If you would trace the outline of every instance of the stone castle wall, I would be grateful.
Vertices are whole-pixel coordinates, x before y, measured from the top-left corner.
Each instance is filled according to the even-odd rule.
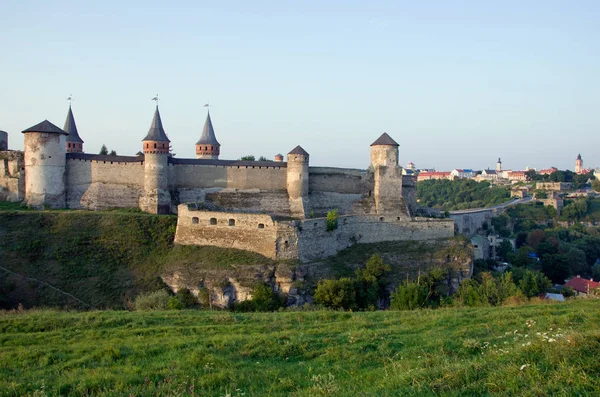
[[[341,250],[357,243],[369,243],[385,241],[423,240],[452,237],[454,233],[454,221],[447,219],[432,219],[420,218],[408,219],[401,214],[382,216],[373,215],[365,216],[343,216],[338,219],[338,225],[335,230],[327,231],[327,219],[323,218],[289,221],[277,221],[272,216],[263,214],[249,214],[233,212],[216,212],[190,209],[187,205],[180,205],[178,211],[178,220],[175,243],[186,245],[208,245],[253,251],[273,259],[298,259],[302,261],[311,261],[334,255]]]
[[[75,209],[90,209],[95,210],[121,207],[128,208],[137,208],[144,188],[144,170],[143,159],[123,156],[107,156],[72,153],[68,155],[66,170],[67,207]]]
[[[25,198],[24,161],[24,153],[21,151],[0,151],[0,200],[16,202],[21,201]]]

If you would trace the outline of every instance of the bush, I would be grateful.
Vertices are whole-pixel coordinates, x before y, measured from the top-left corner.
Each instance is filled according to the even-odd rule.
[[[168,292],[163,289],[156,291],[147,293],[143,293],[137,296],[133,304],[133,308],[137,311],[152,310],[166,310],[169,305],[170,296]]]
[[[424,286],[411,282],[409,282],[398,287],[391,296],[391,303],[390,308],[396,310],[414,310],[422,307],[425,305],[428,295],[428,289]]]
[[[167,305],[168,309],[173,310],[180,310],[193,307],[199,304],[197,300],[188,288],[180,288],[174,296],[170,297]]]
[[[254,286],[252,290],[252,299],[236,303],[234,306],[234,311],[247,312],[258,312],[275,311],[281,308],[285,307],[285,299],[273,291],[269,285],[260,283]]]
[[[334,309],[354,309],[356,306],[356,293],[354,280],[350,278],[342,278],[338,280],[321,280],[319,283],[314,296],[315,303]]]
[[[199,287],[197,300],[201,307],[209,307],[211,303],[210,300],[210,292],[207,287],[201,286],[203,287]]]
[[[327,213],[327,217],[326,230],[328,231],[332,231],[338,228],[338,220],[339,216],[337,208]]]

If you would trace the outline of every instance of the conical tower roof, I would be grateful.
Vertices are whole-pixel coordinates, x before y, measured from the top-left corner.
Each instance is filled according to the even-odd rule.
[[[577,160],[581,160],[582,159],[581,154],[578,154],[577,159]]]
[[[207,116],[200,139],[196,143],[196,145],[206,145],[221,146],[217,140],[215,135],[214,130],[210,116],[210,113],[208,112]]]
[[[69,109],[66,121],[65,120],[64,131],[69,134],[67,137],[67,142],[84,143],[84,141],[80,137],[76,125],[72,111],[71,106],[69,106]]]
[[[58,127],[47,120],[44,121],[21,132],[26,133],[35,132],[40,133],[47,133],[62,134],[67,135],[69,134]]]
[[[158,107],[157,105],[155,112],[153,120],[147,136],[142,140],[145,141],[170,142],[163,128],[163,127]]]
[[[309,154],[299,145],[298,145],[287,154],[295,154],[299,155],[308,156]]]
[[[400,145],[392,139],[388,134],[384,132],[377,140],[370,145],[370,146],[381,145],[385,145],[394,146],[398,147]]]

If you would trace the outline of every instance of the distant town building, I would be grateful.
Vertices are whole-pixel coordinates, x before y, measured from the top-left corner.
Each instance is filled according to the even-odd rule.
[[[411,170],[416,170],[415,164],[413,162],[409,162],[407,165],[406,169]]]
[[[444,179],[450,179],[451,175],[451,172],[438,172],[434,171],[432,172],[420,172],[418,175],[417,180],[418,182],[426,180],[437,179],[435,180]]]
[[[572,184],[568,182],[537,182],[536,185],[536,189],[540,190],[559,191],[566,191],[571,189]]]
[[[505,179],[509,179],[511,181],[526,181],[527,179],[527,175],[525,171],[509,171],[507,174],[507,178]]]
[[[592,279],[588,280],[577,275],[577,277],[573,278],[564,285],[570,287],[578,294],[584,294],[586,295],[592,293],[594,289],[600,288],[600,282],[596,282]]]
[[[498,172],[502,171],[502,163],[500,158],[499,157],[497,163],[496,167],[496,171]]]
[[[551,168],[539,170],[541,171],[537,172],[541,175],[549,175],[559,170],[555,167],[551,167]]]
[[[480,175],[477,175],[477,180],[480,181],[482,180],[495,181],[498,179],[498,174],[497,170],[491,170],[487,169],[482,171]]]
[[[455,170],[451,171],[450,176],[452,178],[473,178],[476,176],[476,172],[470,169],[453,169]]]

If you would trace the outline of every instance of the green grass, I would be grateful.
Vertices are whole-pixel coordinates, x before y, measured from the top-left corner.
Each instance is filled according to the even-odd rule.
[[[364,395],[509,395],[532,396],[563,395],[598,395],[600,391],[600,313],[598,300],[581,300],[560,304],[541,304],[516,307],[444,309],[409,312],[292,312],[253,314],[222,312],[86,312],[78,313],[43,311],[0,313],[0,396],[50,395],[95,396],[174,396],[193,395],[214,396],[271,395],[275,396]]]
[[[156,290],[163,286],[160,274],[171,267],[180,267],[210,269],[225,269],[230,266],[268,263],[272,261],[254,253],[232,249],[218,249],[214,247],[185,247],[172,245],[176,224],[176,216],[161,216],[125,211],[90,212],[86,211],[7,211],[0,211],[0,266],[27,277],[43,281],[78,298],[96,308],[122,308],[139,292]],[[35,281],[27,280],[0,270],[0,308],[16,307],[19,302],[26,307],[50,306],[88,308],[71,298]]]

